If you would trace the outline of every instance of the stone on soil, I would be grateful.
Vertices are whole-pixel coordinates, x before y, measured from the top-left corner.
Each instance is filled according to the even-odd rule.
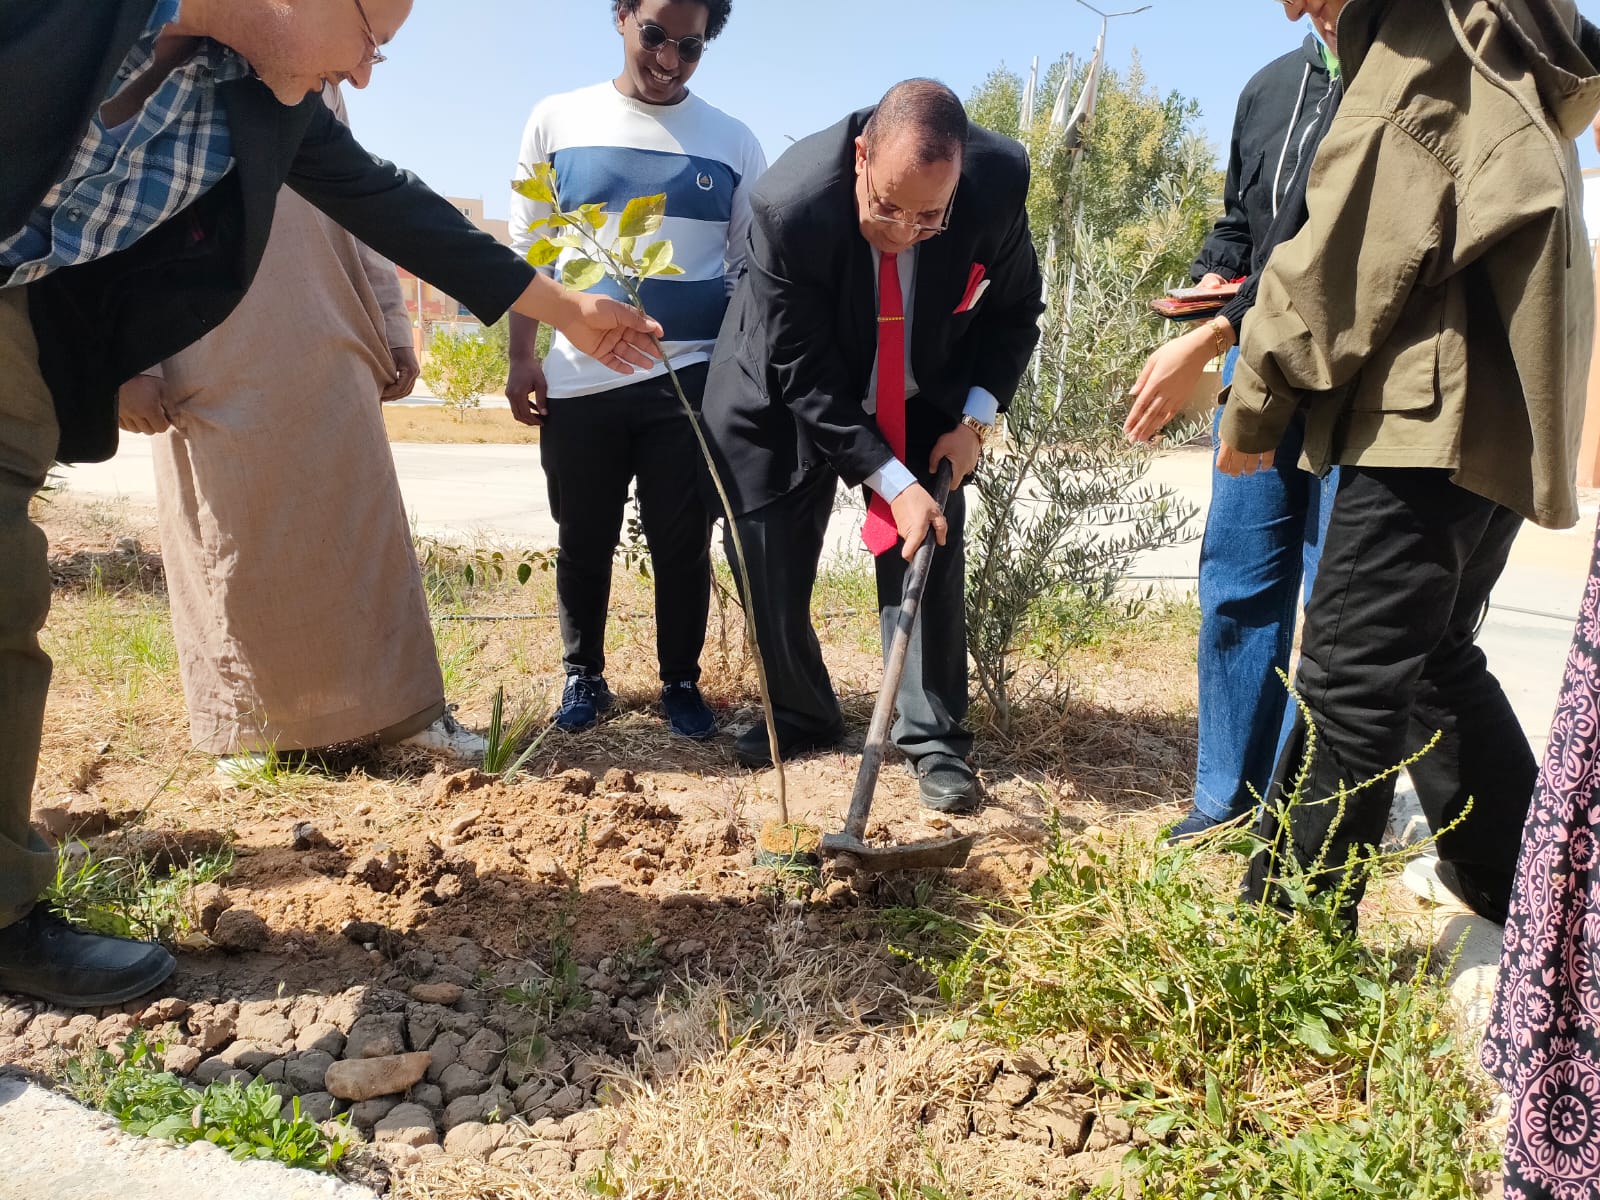
[[[413,1103],[404,1103],[398,1105],[374,1124],[373,1137],[374,1142],[395,1142],[414,1147],[438,1144],[439,1138],[433,1115],[428,1109]]]
[[[461,1065],[484,1076],[489,1076],[498,1070],[505,1056],[506,1048],[504,1040],[492,1030],[485,1028],[473,1035],[462,1048],[458,1060]]]
[[[274,1046],[291,1046],[294,1042],[293,1026],[287,1018],[275,1012],[257,1013],[241,1012],[237,1025],[236,1035],[239,1039],[252,1041]]]
[[[462,1097],[481,1093],[488,1087],[489,1081],[486,1075],[473,1070],[460,1061],[443,1070],[437,1081],[446,1104],[451,1103]]]
[[[449,1006],[457,1003],[464,997],[464,990],[460,985],[451,983],[434,983],[432,984],[419,984],[411,988],[409,993],[412,1000],[422,1004],[430,1004]]]
[[[190,1076],[204,1059],[200,1050],[191,1046],[175,1044],[167,1046],[162,1055],[163,1069],[176,1075],[183,1076]]]
[[[266,946],[270,936],[267,924],[258,914],[248,908],[230,908],[219,915],[211,935],[213,941],[222,948],[242,952],[258,951]]]
[[[296,1054],[285,1062],[285,1080],[298,1091],[304,1093],[320,1092],[325,1088],[327,1073],[336,1060],[330,1054],[314,1050]]]
[[[445,1135],[444,1148],[449,1153],[485,1160],[505,1143],[512,1133],[511,1127],[501,1124],[485,1124],[481,1122],[466,1122],[451,1128]]]
[[[398,1013],[383,1013],[361,1017],[350,1028],[342,1056],[348,1059],[383,1058],[405,1053],[404,1016]]]
[[[346,1036],[337,1026],[327,1022],[320,1021],[305,1027],[295,1039],[295,1048],[301,1052],[320,1051],[336,1058],[343,1054],[346,1043]]]
[[[349,1059],[333,1063],[327,1070],[325,1086],[328,1091],[338,1098],[357,1101],[401,1093],[424,1077],[432,1061],[431,1052],[424,1051],[381,1058]]]

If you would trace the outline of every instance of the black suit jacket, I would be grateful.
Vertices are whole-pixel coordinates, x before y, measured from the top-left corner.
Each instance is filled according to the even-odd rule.
[[[208,194],[128,249],[88,264],[55,272],[27,289],[42,373],[54,397],[61,428],[60,461],[101,461],[117,447],[117,389],[122,382],[195,342],[227,317],[251,284],[268,240],[277,194],[286,183],[367,244],[458,299],[487,323],[497,320],[533,279],[533,270],[411,175],[366,153],[314,93],[297,106],[284,106],[254,77],[219,86],[233,141],[236,168]],[[58,178],[117,69],[147,22],[155,0],[0,0],[0,237],[15,232]]]
[[[815,471],[831,468],[851,486],[859,485],[891,456],[890,448],[863,405],[876,355],[877,313],[872,252],[859,230],[855,200],[854,141],[873,110],[867,109],[797,143],[781,156],[755,187],[747,267],[729,307],[711,364],[703,405],[704,424],[736,514],[748,513],[797,488]],[[948,230],[920,245],[913,299],[911,361],[920,394],[908,403],[908,467],[923,475],[935,440],[959,423],[971,387],[983,387],[1008,406],[1038,340],[1043,287],[1025,213],[1030,164],[1019,144],[973,125]],[[974,309],[958,314],[975,264],[982,267],[990,286]]]

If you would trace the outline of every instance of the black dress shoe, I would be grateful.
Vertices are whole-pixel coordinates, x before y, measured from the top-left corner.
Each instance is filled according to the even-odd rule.
[[[837,748],[845,740],[843,723],[821,732],[803,732],[787,727],[780,720],[778,727],[780,753],[785,761],[807,752]],[[734,754],[737,762],[746,767],[755,768],[771,767],[772,763],[767,725],[763,720],[734,740]]]
[[[152,990],[168,978],[176,967],[175,959],[161,945],[81,932],[39,903],[22,919],[0,931],[0,991],[31,996],[64,1007],[95,1008],[124,1004]]]
[[[949,814],[967,814],[975,811],[982,805],[983,795],[981,786],[968,763],[962,758],[947,753],[929,753],[915,761],[914,771],[918,778],[921,804],[932,810]]]

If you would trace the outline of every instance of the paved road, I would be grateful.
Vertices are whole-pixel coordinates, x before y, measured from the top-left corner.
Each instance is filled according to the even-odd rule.
[[[1557,532],[1528,527],[1518,540],[1481,640],[1530,737],[1542,747],[1554,705],[1571,630],[1586,578],[1596,511],[1592,497],[1576,530]],[[556,535],[536,450],[527,446],[428,445],[398,444],[392,447],[405,502],[420,533],[536,549],[553,545]],[[149,439],[128,435],[118,456],[109,463],[64,469],[65,487],[74,494],[123,498],[138,505],[155,504]],[[1201,447],[1163,454],[1154,461],[1150,478],[1171,487],[1203,513],[1209,500],[1210,455]],[[1143,556],[1134,572],[1179,590],[1190,590],[1198,566],[1198,539]],[[834,553],[856,553],[857,507],[846,505],[836,516],[828,538]]]

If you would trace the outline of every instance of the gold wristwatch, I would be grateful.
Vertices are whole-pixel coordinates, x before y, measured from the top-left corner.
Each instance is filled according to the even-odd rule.
[[[961,417],[960,424],[973,432],[977,437],[980,443],[980,448],[984,444],[991,430],[991,426],[984,423],[969,414],[965,414]]]

